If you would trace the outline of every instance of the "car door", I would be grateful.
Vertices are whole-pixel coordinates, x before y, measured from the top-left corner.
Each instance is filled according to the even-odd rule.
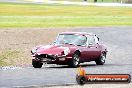
[[[94,60],[98,57],[100,56],[100,47],[97,40],[94,38],[97,38],[93,35],[88,35],[87,38],[87,46],[83,49],[84,55],[83,53],[84,57],[83,61],[89,61]]]

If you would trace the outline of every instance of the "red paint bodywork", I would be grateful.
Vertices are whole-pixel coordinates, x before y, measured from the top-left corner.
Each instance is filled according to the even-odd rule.
[[[71,59],[72,61],[73,54],[77,51],[79,51],[81,55],[80,56],[80,62],[87,62],[94,61],[98,58],[100,57],[102,52],[107,52],[107,48],[103,45],[98,43],[97,44],[85,46],[79,46],[66,44],[62,45],[54,45],[38,46],[36,48],[36,53],[32,53],[33,58],[34,56],[33,60],[39,60],[35,57],[37,56],[45,54],[50,56],[54,56],[52,57],[56,58],[52,61],[46,63],[50,64],[64,64],[62,65],[66,64],[66,66]],[[84,32],[64,32],[60,34],[70,34],[85,35],[91,35],[93,34],[89,34]],[[64,55],[64,50],[65,48],[69,48],[70,52],[69,51],[68,55]],[[41,60],[39,58],[40,62]]]

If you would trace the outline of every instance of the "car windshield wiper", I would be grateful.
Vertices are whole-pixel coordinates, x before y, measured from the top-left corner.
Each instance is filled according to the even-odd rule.
[[[64,44],[75,45],[71,43],[70,43],[66,43]]]

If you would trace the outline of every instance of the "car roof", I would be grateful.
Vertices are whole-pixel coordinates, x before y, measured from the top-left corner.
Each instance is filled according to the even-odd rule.
[[[86,35],[93,35],[94,36],[96,34],[84,32],[63,32],[59,34],[73,34]]]

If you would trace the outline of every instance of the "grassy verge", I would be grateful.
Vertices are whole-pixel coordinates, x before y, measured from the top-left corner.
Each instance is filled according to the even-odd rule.
[[[20,55],[18,54],[20,54],[19,51],[13,50],[6,50],[0,53],[0,66],[11,65],[16,65],[17,59],[18,59]]]
[[[28,4],[13,4],[1,3],[0,12],[0,26],[1,28],[10,27],[72,27],[91,26],[111,26],[115,25],[119,26],[121,25],[125,26],[128,25],[128,26],[132,25],[132,13],[131,8],[125,7],[104,7],[86,6],[79,6],[73,5],[75,6],[67,5],[48,5],[42,4],[44,5]]]
[[[132,25],[132,17],[121,16],[117,17],[119,16],[112,17],[114,16],[95,16],[97,17],[91,16],[85,16],[81,17],[75,16],[77,17],[69,16],[59,16],[61,17],[52,16],[48,17],[50,16],[29,16],[31,17],[27,16],[10,16],[6,17],[7,16],[3,17],[0,17],[0,20],[1,18],[2,22],[0,22],[0,27],[79,27],[84,26],[82,27],[87,26],[106,26],[127,25]]]
[[[11,49],[13,50],[5,50],[0,53],[0,66],[13,65],[26,64],[24,63],[30,64],[25,61],[25,58],[23,58],[22,52],[18,51],[20,50],[15,50]]]

